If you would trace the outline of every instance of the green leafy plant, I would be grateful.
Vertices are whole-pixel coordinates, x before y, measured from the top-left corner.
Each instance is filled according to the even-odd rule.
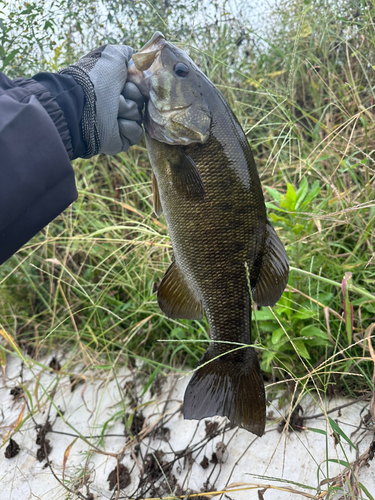
[[[296,236],[305,234],[309,234],[313,231],[314,223],[313,219],[307,220],[305,225],[297,221],[306,212],[311,209],[320,192],[321,188],[318,180],[314,181],[310,188],[308,184],[307,178],[303,177],[297,191],[292,184],[287,183],[287,189],[284,195],[277,190],[266,185],[265,188],[274,201],[279,205],[275,206],[272,202],[267,204],[268,208],[273,208],[277,210],[277,213],[272,212],[269,217],[274,222],[291,232]],[[321,205],[315,203],[314,209],[318,211],[321,209]]]

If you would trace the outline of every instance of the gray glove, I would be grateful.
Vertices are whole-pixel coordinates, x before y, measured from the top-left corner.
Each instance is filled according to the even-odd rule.
[[[111,155],[128,150],[129,146],[137,143],[141,140],[143,132],[141,125],[142,119],[141,115],[144,99],[136,85],[130,82],[126,83],[128,62],[135,51],[130,47],[121,45],[105,45],[91,52],[82,58],[76,63],[59,71],[63,74],[69,74],[82,86],[86,97],[86,102],[83,113],[82,124],[83,138],[88,146],[84,158],[89,158],[99,153],[105,153]]]

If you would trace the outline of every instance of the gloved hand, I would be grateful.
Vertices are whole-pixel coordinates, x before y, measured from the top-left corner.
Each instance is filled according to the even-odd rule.
[[[135,51],[130,47],[121,45],[105,45],[91,52],[82,58],[78,62],[59,71],[59,73],[71,75],[83,88],[86,100],[82,121],[83,138],[88,146],[84,158],[89,158],[99,153],[105,153],[111,155],[128,150],[129,146],[137,143],[141,140],[143,132],[141,125],[142,119],[141,115],[144,99],[136,85],[130,82],[126,83],[128,62]]]

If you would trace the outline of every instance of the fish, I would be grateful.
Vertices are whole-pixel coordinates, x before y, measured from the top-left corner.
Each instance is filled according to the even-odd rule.
[[[252,301],[259,306],[273,306],[280,298],[288,281],[289,263],[284,247],[267,216],[261,184],[249,143],[239,122],[222,94],[184,51],[166,40],[162,33],[156,32],[144,46],[133,55],[128,70],[128,80],[136,84],[145,98],[144,125],[147,150],[152,168],[152,179],[154,212],[158,216],[164,213],[173,249],[173,257],[157,291],[158,304],[167,317],[174,319],[200,320],[205,312],[209,325],[210,342],[184,393],[183,414],[185,419],[201,419],[217,415],[227,417],[230,422],[259,436],[264,435],[266,419],[266,401],[264,384],[257,353],[251,342],[251,315]]]

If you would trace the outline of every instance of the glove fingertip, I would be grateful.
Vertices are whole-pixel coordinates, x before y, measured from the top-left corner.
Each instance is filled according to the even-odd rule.
[[[143,128],[134,121],[130,120],[119,119],[118,122],[121,138],[125,138],[129,141],[131,145],[137,144],[142,139],[143,133]]]
[[[130,141],[124,137],[122,137],[122,147],[121,151],[123,152],[127,152],[129,148],[131,145]]]
[[[145,99],[144,98],[137,86],[132,82],[126,82],[124,87],[122,91],[122,94],[125,98],[136,102],[139,107],[142,108],[144,104]]]

